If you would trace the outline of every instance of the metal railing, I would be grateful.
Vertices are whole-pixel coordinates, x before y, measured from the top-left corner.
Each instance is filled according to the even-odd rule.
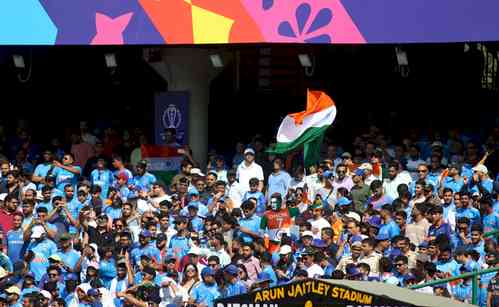
[[[455,280],[467,278],[472,278],[472,304],[477,305],[478,303],[478,298],[479,294],[478,291],[479,289],[478,276],[485,274],[499,271],[499,266],[479,271],[474,271],[469,273],[465,273],[457,276],[448,278],[435,280],[422,284],[409,287],[411,289],[417,289],[437,285],[447,283]]]

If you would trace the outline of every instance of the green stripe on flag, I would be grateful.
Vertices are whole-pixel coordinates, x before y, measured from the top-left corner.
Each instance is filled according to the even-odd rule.
[[[283,154],[296,149],[303,145],[304,147],[304,161],[305,167],[308,167],[319,161],[320,155],[320,148],[324,135],[326,131],[329,126],[325,126],[321,127],[312,127],[306,130],[296,139],[292,142],[286,143],[277,143],[275,147],[269,150],[269,152],[277,154]]]

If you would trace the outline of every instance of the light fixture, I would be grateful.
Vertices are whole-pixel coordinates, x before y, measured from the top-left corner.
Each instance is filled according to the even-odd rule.
[[[21,55],[16,55],[18,54],[14,55],[13,54],[13,58],[14,66],[17,68],[24,69],[26,67],[25,64],[24,57]]]
[[[105,55],[106,66],[109,68],[115,68],[119,65],[117,65],[116,57],[114,53],[110,53]]]
[[[221,56],[218,54],[212,54],[214,55],[210,55],[210,59],[213,66],[213,67],[218,68],[220,68],[224,66]]]
[[[400,48],[398,47],[395,48],[397,60],[398,65],[402,66],[403,65],[408,65],[407,53]]]
[[[312,67],[312,62],[308,54],[299,54],[298,56],[301,66],[306,67]]]

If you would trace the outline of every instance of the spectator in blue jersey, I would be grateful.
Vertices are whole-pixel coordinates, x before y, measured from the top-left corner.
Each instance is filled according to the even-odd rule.
[[[266,199],[264,195],[261,191],[258,190],[260,182],[261,181],[257,178],[252,178],[249,180],[249,184],[250,190],[246,192],[243,196],[242,200],[243,202],[249,200],[247,199],[254,198],[257,202],[256,207],[256,211],[257,215],[263,215],[263,214],[266,210]]]
[[[287,196],[290,185],[292,178],[284,169],[284,161],[280,158],[275,158],[273,162],[273,169],[272,173],[268,176],[268,183],[267,196],[273,195],[275,193],[279,193],[283,199]]]
[[[214,301],[222,296],[218,288],[217,284],[215,280],[215,271],[210,267],[206,267],[201,271],[202,282],[197,286],[193,290],[192,295],[192,299],[188,302],[199,306],[214,307]]]
[[[226,297],[244,294],[247,292],[247,289],[243,282],[242,283],[238,276],[239,274],[239,270],[237,266],[231,264],[224,268],[224,277],[227,283],[224,288],[222,292],[222,297]]]
[[[463,217],[463,216],[469,218],[472,225],[477,224],[481,224],[481,216],[480,211],[472,206],[472,202],[471,195],[469,192],[462,192],[460,193],[461,201],[460,208],[458,208],[456,203],[456,218]]]
[[[472,225],[471,230],[470,241],[471,241],[466,247],[469,249],[474,250],[479,253],[481,258],[483,259],[485,255],[485,243],[483,239],[483,230],[482,225]]]
[[[64,277],[67,277],[68,275],[76,272],[76,266],[81,256],[81,253],[77,251],[73,248],[72,238],[70,234],[66,233],[60,236],[59,242],[60,250],[56,253],[62,260],[62,273]]]
[[[137,163],[136,167],[136,171],[137,175],[134,178],[134,182],[133,184],[135,189],[138,190],[148,191],[151,190],[152,186],[157,180],[155,176],[147,171],[147,168],[148,164],[146,160],[142,160]]]
[[[442,187],[445,188],[451,189],[453,193],[455,193],[459,192],[463,188],[464,182],[463,178],[460,176],[459,172],[460,166],[456,163],[451,163],[448,168],[448,172],[447,176],[443,179]]]
[[[101,197],[105,199],[108,195],[109,188],[112,184],[114,179],[113,174],[110,170],[106,168],[106,161],[103,159],[97,159],[96,169],[92,170],[90,174],[90,180],[93,186],[99,186],[101,189]]]
[[[391,205],[387,204],[386,204],[381,207],[380,215],[383,221],[383,223],[380,228],[378,234],[384,234],[388,235],[388,238],[391,239],[395,237],[396,236],[400,235],[400,228],[392,217],[392,215],[393,209]]]
[[[467,180],[469,186],[468,188],[470,193],[476,193],[487,194],[492,192],[493,186],[493,180],[488,177],[488,170],[486,166],[482,164],[480,164],[472,168],[473,174],[471,178]]]
[[[256,207],[254,203],[248,200],[242,203],[241,208],[243,212],[244,216],[239,220],[239,225],[238,229],[240,233],[240,237],[242,238],[244,242],[251,242],[260,236],[260,230],[261,218],[255,214],[256,210]]]
[[[489,198],[483,198],[480,202],[480,207],[483,211],[484,215],[482,219],[483,223],[483,231],[486,233],[495,230],[499,229],[499,213],[495,212],[493,208],[491,199]]]
[[[55,167],[53,174],[56,179],[56,188],[63,192],[65,186],[68,184],[72,185],[75,190],[77,183],[79,177],[81,173],[81,168],[74,165],[74,156],[70,153],[66,153],[63,157],[62,163],[56,160],[52,161]]]
[[[32,177],[32,181],[37,184],[38,184],[38,190],[39,190],[44,187],[46,177],[50,175],[51,175],[54,170],[55,166],[53,165],[54,157],[52,152],[50,149],[46,149],[43,153],[43,162],[37,165],[35,169]]]
[[[149,244],[151,239],[152,235],[148,230],[143,230],[139,235],[139,245],[131,251],[131,258],[135,265],[138,265],[140,262],[140,257],[143,255],[147,255],[153,260],[155,264],[161,263],[161,258],[159,250],[153,245]]]
[[[7,254],[11,262],[15,263],[23,259],[24,251],[23,247],[25,247],[25,242],[23,238],[23,230],[22,228],[23,216],[20,212],[13,213],[13,228],[7,232],[6,237]]]
[[[122,174],[126,175],[127,182],[125,183],[128,185],[132,185],[133,183],[133,175],[131,171],[129,169],[125,168],[123,160],[120,155],[114,155],[112,158],[112,166],[113,166],[115,170],[113,173],[114,178],[113,179],[113,185],[115,186],[119,186],[119,184],[117,183],[119,175]],[[121,177],[124,178],[126,177]]]

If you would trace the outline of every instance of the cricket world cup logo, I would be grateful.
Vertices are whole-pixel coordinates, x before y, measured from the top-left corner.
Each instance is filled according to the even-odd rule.
[[[163,113],[162,118],[163,127],[166,129],[169,128],[173,128],[177,129],[181,124],[182,120],[182,115],[179,109],[176,105],[170,103]]]

